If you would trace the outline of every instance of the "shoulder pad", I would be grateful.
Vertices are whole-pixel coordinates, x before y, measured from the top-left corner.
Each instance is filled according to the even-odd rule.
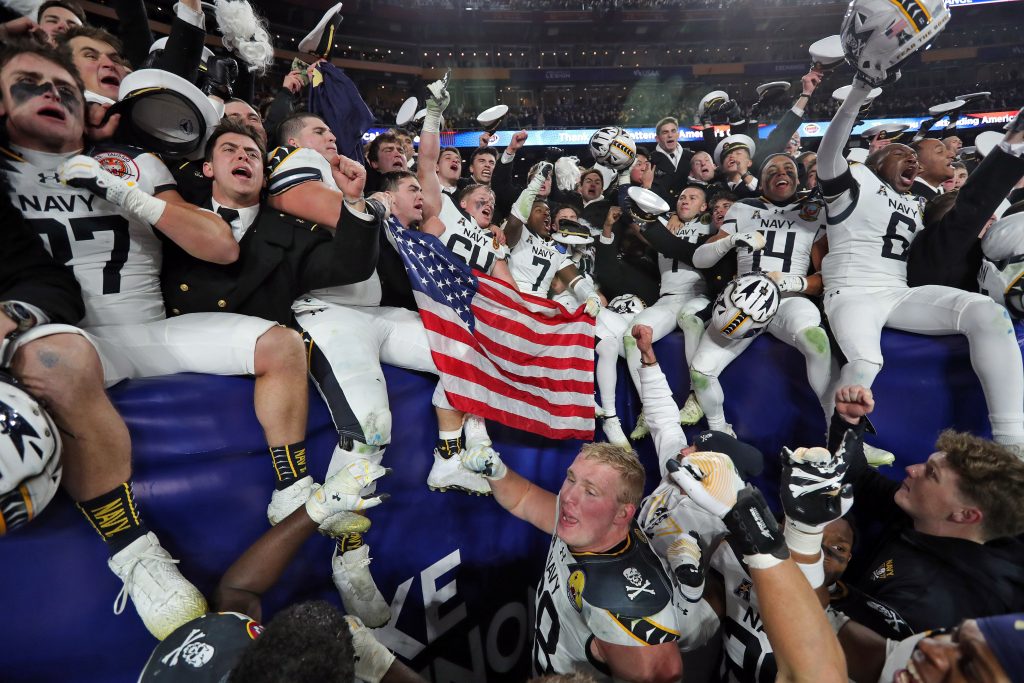
[[[267,156],[266,170],[268,175],[284,161],[288,157],[294,152],[301,148],[286,145],[282,145],[276,147],[269,152]]]
[[[759,209],[767,209],[768,205],[762,200],[758,198],[745,198],[737,201],[733,204],[740,204],[748,206]]]
[[[588,603],[622,617],[639,618],[655,615],[669,605],[672,599],[673,587],[658,558],[640,529],[634,524],[631,530],[628,547],[616,554],[582,554],[573,556],[584,574],[583,599]]]

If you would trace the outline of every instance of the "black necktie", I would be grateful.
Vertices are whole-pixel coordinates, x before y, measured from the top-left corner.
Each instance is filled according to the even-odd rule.
[[[240,215],[238,211],[236,210],[224,207],[217,208],[217,213],[228,223],[229,227],[233,227],[235,220],[239,219]]]

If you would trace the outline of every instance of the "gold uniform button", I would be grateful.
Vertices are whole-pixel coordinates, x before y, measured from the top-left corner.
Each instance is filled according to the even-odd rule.
[[[186,283],[182,283],[179,287],[182,292],[187,292],[189,291],[189,287]]]
[[[227,304],[226,300],[220,299],[222,300],[218,300],[217,305],[220,308],[224,308],[228,305]]]

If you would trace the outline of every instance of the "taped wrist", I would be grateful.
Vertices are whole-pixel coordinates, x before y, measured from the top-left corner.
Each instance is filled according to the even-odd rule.
[[[432,103],[432,101],[428,101],[425,114],[422,128],[422,132],[438,134],[440,130],[442,115],[442,110]]]
[[[595,286],[589,279],[581,275],[575,278],[570,285],[574,295],[579,303],[585,303],[590,296],[597,296],[597,292]]]
[[[822,534],[821,530],[798,522],[787,517],[784,529],[784,536],[787,547],[794,553],[805,555],[814,555],[821,553]]]
[[[131,216],[151,225],[155,225],[160,220],[167,206],[166,202],[147,194],[136,187],[131,186],[115,178],[115,182],[109,184],[105,193],[106,199],[120,207]]]
[[[808,564],[796,562],[797,566],[802,572],[812,588],[816,589],[824,584],[823,556],[819,555],[818,561]]]
[[[730,533],[729,542],[743,556],[771,555],[780,560],[788,558],[789,554],[783,533],[759,490],[748,485],[738,492],[736,503],[722,519]]]
[[[733,247],[733,240],[731,239],[723,239],[710,243],[706,243],[697,248],[694,253],[693,260],[693,264],[698,268],[708,268],[718,263]]]
[[[538,171],[530,181],[526,188],[520,194],[513,206],[511,212],[513,216],[525,224],[530,213],[535,199],[545,180],[544,175]]]

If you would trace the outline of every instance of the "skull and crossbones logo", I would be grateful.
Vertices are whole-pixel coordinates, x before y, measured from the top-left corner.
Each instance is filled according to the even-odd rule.
[[[629,600],[633,600],[642,593],[649,593],[655,596],[655,591],[650,588],[651,582],[645,579],[637,569],[632,566],[623,571],[623,575],[630,584],[625,586],[626,593]]]

